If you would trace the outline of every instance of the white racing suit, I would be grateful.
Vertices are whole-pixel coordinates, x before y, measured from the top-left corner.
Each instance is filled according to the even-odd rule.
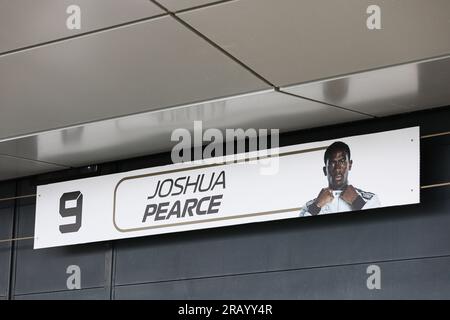
[[[341,190],[333,190],[332,192],[334,197],[333,201],[323,206],[317,214],[327,214],[357,210],[363,210],[372,208],[376,208],[381,206],[378,196],[372,193],[368,192],[355,188],[356,191],[360,197],[361,204],[361,208],[355,209],[342,199],[340,196],[343,191]],[[316,199],[307,202],[300,212],[300,217],[315,215],[308,211],[313,211],[314,203]]]

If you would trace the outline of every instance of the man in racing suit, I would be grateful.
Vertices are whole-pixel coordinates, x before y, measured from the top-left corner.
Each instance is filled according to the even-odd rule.
[[[379,207],[381,205],[377,195],[370,192],[363,191],[348,184],[348,174],[352,167],[351,153],[348,145],[342,142],[335,142],[326,149],[324,159],[325,166],[323,167],[323,171],[328,181],[328,187],[321,190],[317,198],[307,202],[300,212],[300,216],[307,216],[359,210]]]

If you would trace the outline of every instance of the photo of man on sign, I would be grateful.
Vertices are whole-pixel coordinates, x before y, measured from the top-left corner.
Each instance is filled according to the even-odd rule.
[[[327,214],[341,212],[360,210],[379,207],[381,204],[377,195],[373,193],[364,191],[349,184],[348,179],[353,163],[349,146],[345,142],[338,141],[330,145],[326,150],[324,156],[324,163],[323,172],[327,178],[328,182],[328,187],[322,189],[316,198],[307,202],[300,212],[300,217],[322,214]]]

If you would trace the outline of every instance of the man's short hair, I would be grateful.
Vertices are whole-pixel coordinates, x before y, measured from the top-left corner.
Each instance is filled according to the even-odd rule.
[[[324,156],[324,163],[326,164],[328,159],[330,158],[332,154],[338,151],[343,151],[347,153],[348,157],[348,159],[351,159],[351,154],[349,146],[345,143],[340,141],[337,141],[330,145],[326,150]]]

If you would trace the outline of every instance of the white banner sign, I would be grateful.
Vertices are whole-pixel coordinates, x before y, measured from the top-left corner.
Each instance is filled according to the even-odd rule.
[[[278,156],[266,157],[256,153],[242,154],[181,164],[176,164],[47,185],[37,186],[37,199],[34,248],[42,248],[183,231],[281,219],[302,217],[418,203],[420,199],[419,160],[419,127],[278,148]]]

